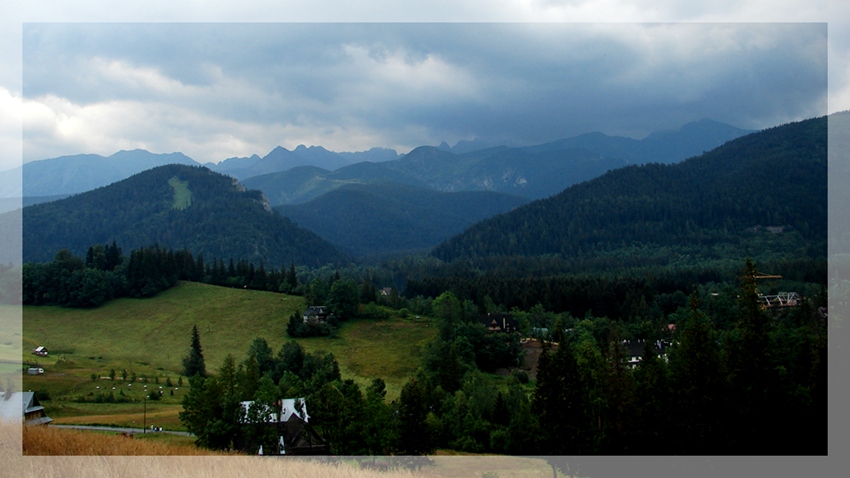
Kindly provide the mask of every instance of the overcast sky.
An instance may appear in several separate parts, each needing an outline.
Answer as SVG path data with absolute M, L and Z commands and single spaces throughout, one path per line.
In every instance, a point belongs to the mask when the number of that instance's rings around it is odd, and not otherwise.
M 0 170 L 28 161 L 77 153 L 111 154 L 122 149 L 142 148 L 157 153 L 180 151 L 201 162 L 266 153 L 276 146 L 319 145 L 335 151 L 358 151 L 382 146 L 405 152 L 416 146 L 476 138 L 518 144 L 541 143 L 592 131 L 640 138 L 653 131 L 676 128 L 689 121 L 710 118 L 744 128 L 758 129 L 850 108 L 848 46 L 844 25 L 825 22 L 850 16 L 846 7 L 821 1 L 722 1 L 703 7 L 678 2 L 552 0 L 419 2 L 415 8 L 393 8 L 394 2 L 314 2 L 308 11 L 291 2 L 245 1 L 182 8 L 180 1 L 125 2 L 119 7 L 103 1 L 79 2 L 46 1 L 12 10 L 15 0 L 0 7 L 5 34 L 0 83 Z

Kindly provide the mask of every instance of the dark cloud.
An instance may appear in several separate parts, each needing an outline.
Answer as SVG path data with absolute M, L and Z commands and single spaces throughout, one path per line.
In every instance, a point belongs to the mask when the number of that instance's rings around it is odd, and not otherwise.
M 159 110 L 146 116 L 177 114 L 211 118 L 210 122 L 185 121 L 178 136 L 245 135 L 240 146 L 261 154 L 276 143 L 291 147 L 301 141 L 349 150 L 378 146 L 402 148 L 477 137 L 527 144 L 548 141 L 590 131 L 638 136 L 708 117 L 746 128 L 759 128 L 826 113 L 826 24 L 661 24 L 655 25 L 551 24 L 380 24 L 28 24 L 24 26 L 23 81 L 25 98 L 36 103 L 49 94 L 90 110 L 108 102 L 128 101 L 136 108 Z M 208 150 L 199 161 L 220 160 L 230 153 Z M 134 128 L 156 137 L 155 123 Z M 211 131 L 236 125 L 234 132 Z M 63 143 L 57 136 L 55 149 Z

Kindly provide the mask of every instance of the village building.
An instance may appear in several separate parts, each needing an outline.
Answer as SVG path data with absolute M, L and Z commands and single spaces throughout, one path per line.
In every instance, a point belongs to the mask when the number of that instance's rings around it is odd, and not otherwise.
M 303 398 L 287 398 L 279 401 L 275 409 L 260 409 L 261 421 L 253 424 L 259 427 L 270 427 L 274 429 L 278 437 L 275 449 L 259 450 L 262 455 L 326 455 L 330 453 L 330 446 L 309 424 L 309 415 L 306 408 L 306 403 Z M 249 413 L 254 405 L 254 401 L 242 401 L 241 405 L 243 409 L 243 423 L 250 423 Z M 243 449 L 248 449 L 251 444 L 246 442 L 241 444 Z
M 6 421 L 22 420 L 24 425 L 30 426 L 35 425 L 46 425 L 54 420 L 47 416 L 44 408 L 33 392 L 16 392 L 6 396 L 0 395 L 0 418 Z
M 627 349 L 629 357 L 628 365 L 632 368 L 636 367 L 641 360 L 644 353 L 644 348 L 646 345 L 646 339 L 641 339 L 639 340 L 623 340 L 622 344 Z M 660 358 L 666 361 L 667 359 L 667 349 L 671 343 L 657 339 L 654 343 L 650 343 L 650 346 L 653 347 L 655 355 Z
M 479 316 L 479 322 L 485 326 L 490 332 L 514 333 L 519 331 L 519 325 L 517 320 L 515 320 L 511 314 L 488 314 Z
M 327 306 L 309 306 L 302 316 L 304 323 L 324 323 L 330 316 Z

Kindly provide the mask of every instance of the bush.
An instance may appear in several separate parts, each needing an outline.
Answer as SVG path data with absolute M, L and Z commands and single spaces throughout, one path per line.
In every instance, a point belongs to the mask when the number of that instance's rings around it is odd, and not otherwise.
M 514 370 L 512 373 L 513 376 L 516 377 L 519 382 L 523 384 L 527 384 L 529 381 L 529 376 L 527 372 L 523 370 Z
M 41 388 L 43 389 L 36 390 L 34 393 L 35 398 L 40 401 L 44 401 L 52 399 L 51 398 L 49 393 L 47 389 Z
M 116 398 L 112 392 L 99 392 L 95 394 L 89 393 L 90 399 L 83 396 L 78 396 L 74 401 L 78 403 L 128 403 L 133 401 L 130 397 L 123 396 Z

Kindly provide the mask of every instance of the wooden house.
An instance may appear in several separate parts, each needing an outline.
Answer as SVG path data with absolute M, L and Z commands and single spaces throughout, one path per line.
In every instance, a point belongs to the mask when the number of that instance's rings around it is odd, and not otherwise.
M 513 316 L 509 314 L 488 314 L 479 316 L 479 322 L 483 324 L 490 332 L 511 333 L 519 332 L 519 325 L 517 320 L 513 319 Z
M 4 420 L 22 420 L 24 424 L 28 426 L 35 425 L 46 425 L 54 420 L 47 416 L 43 407 L 35 395 L 35 392 L 29 392 L 17 392 L 7 396 L 0 395 L 0 416 Z
M 274 410 L 261 410 L 265 419 L 252 424 L 252 426 L 273 428 L 278 438 L 275 449 L 260 450 L 263 455 L 325 455 L 330 454 L 330 446 L 309 424 L 309 416 L 306 410 L 306 404 L 303 398 L 297 399 L 291 398 L 280 400 Z M 248 420 L 249 412 L 253 406 L 253 401 L 240 402 L 243 408 L 243 423 L 252 423 Z M 243 449 L 249 449 L 252 445 L 246 442 L 241 444 Z

